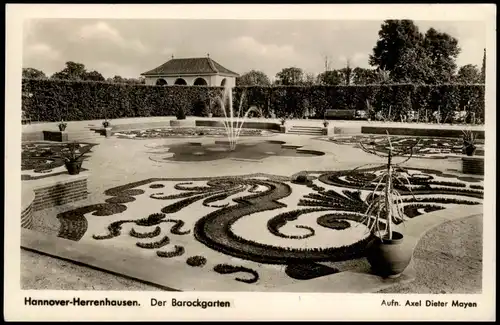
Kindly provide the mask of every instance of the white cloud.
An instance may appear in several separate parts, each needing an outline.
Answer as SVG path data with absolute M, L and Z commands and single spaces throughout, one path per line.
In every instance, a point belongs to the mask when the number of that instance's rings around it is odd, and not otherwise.
M 128 40 L 121 35 L 119 31 L 111 26 L 104 22 L 101 21 L 94 24 L 82 26 L 79 31 L 79 36 L 84 39 L 91 40 L 104 40 L 109 41 L 122 48 L 123 49 L 132 50 L 136 51 L 140 53 L 147 53 L 148 49 L 141 41 L 136 39 Z
M 230 47 L 235 51 L 243 53 L 254 56 L 259 56 L 271 59 L 278 58 L 287 58 L 289 59 L 297 56 L 294 47 L 290 45 L 285 45 L 281 46 L 274 44 L 264 44 L 259 42 L 252 37 L 248 36 L 241 36 L 234 39 L 230 42 Z
M 28 57 L 32 57 L 43 58 L 47 60 L 56 60 L 60 58 L 61 56 L 60 52 L 54 49 L 50 46 L 48 44 L 42 43 L 35 43 L 37 44 L 30 45 L 26 47 L 25 52 L 25 56 Z
M 86 25 L 81 28 L 79 33 L 80 37 L 84 38 L 93 39 L 105 39 L 119 43 L 123 42 L 123 39 L 118 31 L 110 26 L 104 22 L 100 22 L 90 25 Z

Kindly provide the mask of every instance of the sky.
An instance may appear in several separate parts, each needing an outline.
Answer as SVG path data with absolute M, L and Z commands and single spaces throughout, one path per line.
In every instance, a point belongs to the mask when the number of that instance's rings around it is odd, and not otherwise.
M 199 57 L 208 56 L 225 67 L 240 74 L 253 70 L 264 71 L 272 80 L 281 69 L 293 66 L 301 68 L 307 73 L 317 74 L 325 70 L 325 57 L 331 69 L 343 68 L 348 59 L 352 67 L 369 67 L 368 57 L 377 41 L 382 20 L 254 20 L 198 20 L 108 19 L 54 19 L 25 19 L 23 26 L 23 45 L 22 62 L 23 68 L 33 68 L 41 70 L 48 76 L 63 69 L 67 61 L 83 63 L 88 71 L 96 70 L 106 78 L 118 75 L 129 78 L 138 78 L 141 73 L 153 69 L 171 59 L 172 55 L 176 58 Z M 414 21 L 422 33 L 431 27 L 449 34 L 458 39 L 461 52 L 457 60 L 458 65 L 474 64 L 480 67 L 486 42 L 485 22 L 465 21 Z

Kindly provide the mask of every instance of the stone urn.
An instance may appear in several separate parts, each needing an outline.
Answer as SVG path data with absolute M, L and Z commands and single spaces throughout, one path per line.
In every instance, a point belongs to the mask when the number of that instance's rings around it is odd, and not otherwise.
M 375 235 L 373 240 L 367 245 L 366 254 L 367 259 L 371 266 L 374 273 L 385 278 L 396 278 L 400 276 L 402 272 L 406 269 L 411 261 L 413 254 L 413 246 L 408 242 L 404 240 L 403 234 L 393 231 L 392 234 L 392 239 L 388 239 L 388 235 L 380 236 Z
M 79 174 L 81 170 L 82 162 L 81 160 L 76 160 L 78 161 L 67 161 L 65 162 L 65 166 L 67 170 L 70 175 L 75 175 Z
M 111 137 L 112 133 L 112 129 L 111 127 L 108 127 L 104 128 L 105 137 L 107 137 L 105 138 Z

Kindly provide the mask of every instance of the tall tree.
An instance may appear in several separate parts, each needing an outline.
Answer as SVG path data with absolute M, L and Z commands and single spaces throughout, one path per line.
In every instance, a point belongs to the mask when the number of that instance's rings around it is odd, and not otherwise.
M 482 83 L 485 83 L 486 79 L 486 49 L 484 49 L 483 54 L 483 58 L 481 72 L 481 79 Z
M 325 85 L 340 85 L 342 82 L 342 76 L 339 72 L 338 70 L 332 70 L 330 71 L 326 71 L 318 75 L 317 80 L 318 84 Z
M 39 79 L 46 79 L 47 77 L 43 71 L 33 68 L 23 68 L 22 71 L 22 78 Z
M 419 83 L 423 84 L 430 83 L 435 83 L 435 71 L 433 68 L 433 62 L 424 47 L 416 47 L 414 48 L 408 48 L 404 50 L 394 68 L 390 73 L 391 79 L 396 82 L 401 83 Z
M 353 81 L 352 83 L 356 85 L 362 85 L 373 84 L 377 82 L 377 71 L 372 69 L 368 69 L 357 67 L 353 69 Z
M 278 83 L 278 84 L 285 85 L 299 85 L 303 82 L 304 74 L 302 69 L 295 67 L 288 67 L 290 68 L 285 68 L 276 74 L 276 79 Z
M 126 83 L 127 80 L 124 78 L 118 75 L 116 75 L 112 78 L 108 78 L 107 81 L 115 83 Z
M 268 86 L 272 83 L 271 82 L 269 78 L 264 72 L 255 70 L 252 70 L 246 73 L 245 73 L 239 77 L 236 78 L 236 85 L 239 86 Z
M 376 70 L 376 83 L 386 84 L 391 82 L 392 81 L 390 72 L 386 70 L 381 69 L 377 69 L 379 70 Z
M 105 81 L 105 79 L 102 75 L 102 74 L 96 71 L 93 71 L 85 73 L 84 78 L 84 80 L 95 81 Z
M 344 85 L 349 85 L 352 83 L 354 75 L 353 74 L 353 68 L 351 68 L 350 63 L 351 62 L 347 61 L 346 66 L 338 71 L 342 79 L 341 83 Z
M 432 78 L 428 83 L 446 83 L 451 81 L 456 71 L 457 66 L 456 59 L 460 53 L 460 49 L 458 45 L 458 40 L 446 33 L 439 32 L 433 28 L 430 28 L 425 35 L 423 44 L 426 52 L 431 61 L 431 69 L 433 73 Z
M 66 61 L 66 67 L 62 70 L 53 74 L 51 78 L 55 79 L 74 80 L 85 80 L 86 72 L 84 64 L 78 63 L 76 63 L 72 61 L 68 61 L 67 63 Z
M 398 79 L 399 77 L 393 73 L 401 58 L 408 49 L 414 48 L 422 46 L 423 36 L 412 20 L 385 20 L 378 34 L 379 38 L 373 51 L 369 58 L 369 64 L 379 69 L 390 71 L 392 79 Z
M 458 71 L 456 78 L 456 82 L 458 83 L 467 84 L 471 84 L 480 83 L 482 82 L 481 77 L 482 79 L 481 73 L 477 66 L 475 65 L 469 64 L 461 67 Z
M 315 77 L 314 73 L 306 73 L 303 79 L 303 84 L 307 86 L 310 86 L 315 84 L 316 82 L 316 75 Z

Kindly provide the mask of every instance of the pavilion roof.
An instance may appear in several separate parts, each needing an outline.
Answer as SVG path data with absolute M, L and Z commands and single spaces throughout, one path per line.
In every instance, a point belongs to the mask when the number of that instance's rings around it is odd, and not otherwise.
M 176 75 L 199 74 L 217 74 L 238 77 L 238 74 L 224 67 L 209 57 L 203 58 L 186 58 L 172 59 L 157 67 L 141 74 L 143 76 L 161 76 Z

